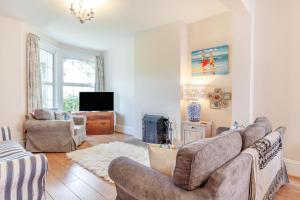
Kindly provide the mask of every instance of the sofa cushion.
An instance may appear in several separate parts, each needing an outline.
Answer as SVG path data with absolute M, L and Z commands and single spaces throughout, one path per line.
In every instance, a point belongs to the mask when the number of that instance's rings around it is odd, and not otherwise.
M 34 116 L 36 120 L 53 120 L 55 119 L 54 112 L 49 110 L 43 109 L 36 109 L 34 112 Z
M 178 151 L 176 160 L 176 164 L 173 175 L 173 180 L 176 185 L 184 189 L 188 190 L 192 190 L 197 188 L 201 186 L 208 178 L 213 172 L 227 162 L 232 159 L 236 156 L 241 152 L 242 142 L 240 134 L 237 132 L 233 132 L 228 134 L 223 134 L 219 136 L 212 138 L 197 141 L 193 143 L 188 144 L 184 146 Z
M 265 136 L 265 132 L 264 128 L 257 126 L 248 126 L 247 128 L 240 130 L 239 131 L 241 135 L 243 143 L 242 147 L 242 151 L 243 150 L 249 147 L 257 141 Z
M 240 132 L 242 138 L 243 144 L 242 148 L 243 150 L 249 147 L 256 142 L 265 136 L 269 133 L 272 132 L 272 127 L 270 121 L 265 117 L 259 117 L 254 121 L 255 122 L 244 129 L 238 131 Z
M 254 123 L 255 125 L 263 127 L 265 130 L 266 134 L 268 134 L 272 132 L 272 127 L 271 123 L 268 118 L 264 117 L 259 117 L 255 119 Z

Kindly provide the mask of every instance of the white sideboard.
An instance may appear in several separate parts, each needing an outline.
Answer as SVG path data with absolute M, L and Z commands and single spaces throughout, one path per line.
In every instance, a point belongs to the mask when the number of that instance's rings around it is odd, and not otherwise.
M 207 137 L 211 137 L 212 135 L 211 130 L 212 132 L 212 122 L 201 121 L 199 122 L 193 122 L 186 121 L 182 122 L 182 136 L 181 134 L 182 142 L 183 144 L 187 144 L 195 141 L 203 139 Z

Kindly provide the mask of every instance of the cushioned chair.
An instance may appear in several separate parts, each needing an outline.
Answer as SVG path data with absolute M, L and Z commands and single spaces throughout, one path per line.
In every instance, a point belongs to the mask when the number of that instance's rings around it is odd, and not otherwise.
M 40 110 L 35 111 L 34 117 L 29 116 L 25 122 L 26 140 L 26 149 L 31 152 L 67 152 L 74 151 L 82 142 L 86 140 L 86 117 L 77 115 L 76 116 L 72 116 L 67 120 L 56 120 L 53 113 L 47 110 Z
M 45 181 L 47 173 L 48 168 L 48 164 L 46 156 L 42 154 L 37 154 L 33 155 L 32 153 L 26 151 L 21 145 L 16 142 L 12 141 L 12 135 L 10 131 L 9 127 L 2 127 L 0 130 L 0 199 L 25 199 L 38 200 L 45 199 Z

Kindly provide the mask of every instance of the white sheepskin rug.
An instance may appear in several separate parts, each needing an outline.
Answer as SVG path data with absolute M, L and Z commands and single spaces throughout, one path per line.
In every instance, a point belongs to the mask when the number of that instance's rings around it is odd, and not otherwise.
M 67 156 L 88 170 L 101 177 L 105 180 L 113 183 L 113 181 L 109 178 L 108 173 L 108 169 L 110 162 L 114 159 L 118 157 L 123 156 L 127 157 L 146 166 L 150 167 L 148 152 L 147 148 L 133 145 L 122 142 L 113 142 L 106 144 L 100 144 L 93 147 L 75 151 L 67 154 Z

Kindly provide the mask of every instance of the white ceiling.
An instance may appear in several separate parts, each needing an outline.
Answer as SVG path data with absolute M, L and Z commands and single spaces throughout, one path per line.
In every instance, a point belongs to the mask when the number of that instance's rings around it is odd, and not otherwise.
M 227 11 L 226 7 L 221 4 L 218 0 L 96 0 L 95 11 L 95 18 L 90 22 L 82 24 L 70 14 L 69 9 L 70 0 L 0 0 L 0 15 L 8 16 L 19 19 L 36 27 L 49 36 L 63 43 L 96 50 L 102 50 L 110 48 L 121 41 L 125 38 L 131 37 L 134 33 L 163 25 L 180 21 L 189 23 Z

